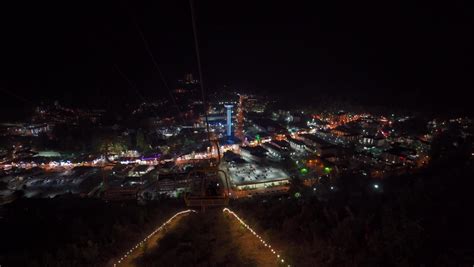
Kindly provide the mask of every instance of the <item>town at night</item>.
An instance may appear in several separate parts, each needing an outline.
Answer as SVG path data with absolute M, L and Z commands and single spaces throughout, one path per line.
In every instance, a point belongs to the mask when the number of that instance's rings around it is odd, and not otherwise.
M 474 219 L 470 214 L 474 172 L 474 121 L 472 105 L 473 15 L 463 1 L 441 5 L 382 3 L 224 3 L 198 0 L 149 3 L 122 0 L 109 3 L 81 3 L 74 7 L 61 3 L 4 6 L 8 14 L 1 61 L 0 90 L 0 266 L 420 266 L 470 266 L 474 264 Z M 11 21 L 8 16 L 17 16 L 24 21 Z

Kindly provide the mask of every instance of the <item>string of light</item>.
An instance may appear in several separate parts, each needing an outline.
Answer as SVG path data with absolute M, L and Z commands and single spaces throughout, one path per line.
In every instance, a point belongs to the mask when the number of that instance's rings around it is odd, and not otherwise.
M 267 242 L 259 235 L 247 224 L 234 212 L 227 208 L 225 208 L 224 207 L 223 212 L 226 212 L 232 215 L 248 230 L 257 238 L 258 238 L 261 243 L 267 248 L 271 251 L 270 252 L 276 256 L 278 262 L 285 263 L 285 261 L 281 256 L 281 255 L 276 252 L 268 242 Z M 291 267 L 289 264 L 288 267 Z
M 136 245 L 126 252 L 124 254 L 117 262 L 113 264 L 114 267 L 123 262 L 133 251 L 137 249 L 146 242 L 154 235 L 161 230 L 168 224 L 176 218 L 182 215 L 185 215 L 191 213 L 196 213 L 196 211 L 194 210 L 189 209 L 189 210 L 182 211 L 175 214 L 160 226 L 157 228 L 141 241 L 136 244 Z

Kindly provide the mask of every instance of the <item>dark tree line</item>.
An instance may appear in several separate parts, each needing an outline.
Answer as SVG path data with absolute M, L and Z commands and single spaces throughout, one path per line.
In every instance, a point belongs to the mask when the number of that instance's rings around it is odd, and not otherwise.
M 138 206 L 134 203 L 106 203 L 100 200 L 59 198 L 55 199 L 21 199 L 2 207 L 2 219 L 0 223 L 0 235 L 2 239 L 0 253 L 0 261 L 2 265 L 9 266 L 103 266 L 112 258 L 120 255 L 133 244 L 154 228 L 158 223 L 163 221 L 181 206 L 181 202 L 177 203 L 173 202 L 143 206 Z

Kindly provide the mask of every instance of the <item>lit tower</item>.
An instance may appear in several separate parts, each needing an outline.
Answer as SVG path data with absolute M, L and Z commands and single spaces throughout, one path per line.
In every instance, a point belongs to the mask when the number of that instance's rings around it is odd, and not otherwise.
M 235 106 L 232 104 L 225 104 L 224 107 L 226 108 L 227 112 L 227 135 L 228 139 L 232 138 L 232 108 Z

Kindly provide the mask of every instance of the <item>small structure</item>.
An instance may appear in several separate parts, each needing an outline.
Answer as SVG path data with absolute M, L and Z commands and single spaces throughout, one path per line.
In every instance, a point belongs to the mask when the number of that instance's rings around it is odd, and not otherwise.
M 232 141 L 233 140 L 232 135 L 233 137 L 232 126 L 232 110 L 234 106 L 233 104 L 225 104 L 224 106 L 226 109 L 226 134 L 228 142 Z

